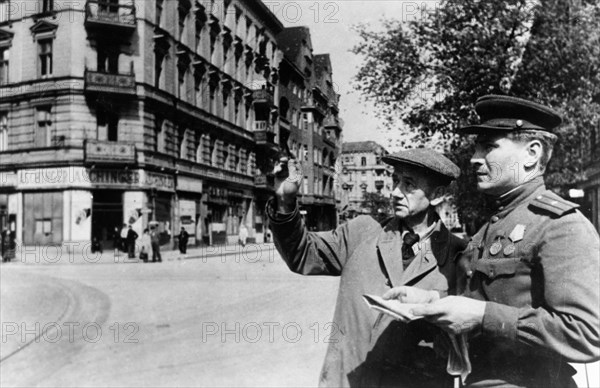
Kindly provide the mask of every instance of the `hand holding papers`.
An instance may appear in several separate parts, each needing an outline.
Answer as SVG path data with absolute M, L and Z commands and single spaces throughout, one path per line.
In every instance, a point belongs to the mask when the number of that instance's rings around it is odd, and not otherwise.
M 415 304 L 411 304 L 403 303 L 396 299 L 386 300 L 381 297 L 374 295 L 362 295 L 369 307 L 387 314 L 403 322 L 409 322 L 413 320 L 421 318 L 412 314 L 411 309 L 419 305 Z

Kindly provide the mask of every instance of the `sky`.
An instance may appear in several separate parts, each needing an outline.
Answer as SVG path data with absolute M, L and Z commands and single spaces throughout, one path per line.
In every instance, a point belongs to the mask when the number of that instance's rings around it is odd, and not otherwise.
M 390 135 L 384 132 L 370 105 L 361 99 L 360 93 L 353 88 L 353 80 L 364 58 L 351 53 L 351 49 L 360 41 L 358 35 L 351 27 L 363 22 L 377 28 L 381 26 L 381 21 L 383 17 L 405 20 L 417 17 L 422 9 L 433 2 L 394 0 L 340 0 L 336 1 L 324 0 L 262 0 L 283 23 L 285 27 L 306 26 L 310 27 L 314 54 L 330 53 L 333 70 L 333 80 L 338 92 L 341 96 L 340 105 L 340 116 L 345 122 L 343 133 L 344 142 L 373 140 L 393 151 L 386 140 Z

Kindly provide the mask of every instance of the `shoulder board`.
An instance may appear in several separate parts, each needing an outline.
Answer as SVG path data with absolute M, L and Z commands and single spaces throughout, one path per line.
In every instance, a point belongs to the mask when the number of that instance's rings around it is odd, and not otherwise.
M 559 217 L 576 209 L 579 208 L 579 205 L 564 199 L 551 191 L 548 190 L 541 194 L 531 201 L 530 206 L 539 209 L 549 212 L 558 216 Z

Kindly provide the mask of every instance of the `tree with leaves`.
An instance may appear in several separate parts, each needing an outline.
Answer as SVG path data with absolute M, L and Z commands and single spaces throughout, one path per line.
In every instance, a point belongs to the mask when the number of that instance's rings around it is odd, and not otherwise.
M 361 204 L 361 208 L 364 210 L 368 210 L 370 215 L 375 219 L 379 221 L 393 214 L 391 203 L 389 196 L 385 196 L 378 192 L 363 192 L 363 198 Z
M 488 217 L 491 210 L 488 199 L 478 193 L 469 162 L 473 149 L 473 140 L 456 134 L 459 127 L 478 121 L 473 105 L 478 97 L 488 94 L 505 94 L 531 99 L 551 106 L 562 114 L 565 123 L 558 132 L 559 139 L 546 174 L 547 186 L 562 193 L 582 178 L 582 144 L 588 142 L 592 127 L 600 121 L 600 31 L 600 5 L 595 1 L 542 0 L 535 2 L 520 0 L 497 1 L 485 0 L 466 2 L 455 0 L 444 0 L 432 11 L 424 10 L 419 18 L 406 22 L 386 20 L 381 30 L 376 31 L 365 25 L 356 27 L 362 41 L 353 51 L 365 58 L 356 78 L 356 86 L 366 98 L 373 101 L 379 115 L 390 128 L 403 130 L 410 136 L 404 147 L 427 146 L 436 147 L 443 151 L 461 167 L 463 174 L 457 183 L 459 216 L 472 234 Z

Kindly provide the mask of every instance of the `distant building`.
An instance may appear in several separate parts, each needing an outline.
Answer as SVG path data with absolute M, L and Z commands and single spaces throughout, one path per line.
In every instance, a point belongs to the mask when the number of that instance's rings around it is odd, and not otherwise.
M 11 228 L 25 245 L 59 243 L 66 241 L 90 241 L 93 236 L 106 243 L 123 223 L 131 224 L 138 234 L 153 220 L 167 243 L 182 225 L 191 233 L 192 242 L 217 243 L 234 242 L 241 222 L 248 226 L 251 238 L 262 242 L 265 229 L 264 204 L 270 192 L 263 180 L 278 146 L 278 70 L 281 57 L 276 38 L 284 26 L 261 1 L 241 0 L 202 1 L 182 0 L 108 0 L 102 1 L 0 0 L 0 223 Z
M 339 96 L 334 90 L 333 86 L 331 61 L 328 54 L 313 55 L 310 32 L 307 27 L 293 27 L 284 29 L 277 37 L 278 44 L 284 55 L 280 68 L 279 96 L 281 146 L 302 162 L 305 168 L 305 172 L 299 203 L 307 225 L 311 230 L 326 230 L 335 228 L 337 223 L 336 204 L 336 190 L 337 176 L 335 167 L 340 153 L 343 122 L 339 117 Z
M 373 141 L 363 141 L 361 142 L 347 142 L 343 143 L 341 160 L 342 169 L 340 177 L 340 208 L 342 213 L 349 213 L 356 214 L 362 212 L 361 204 L 363 200 L 364 193 L 368 192 L 373 193 L 379 193 L 385 197 L 389 197 L 393 189 L 392 177 L 391 176 L 392 168 L 382 161 L 382 157 L 388 154 L 387 150 L 382 146 Z

